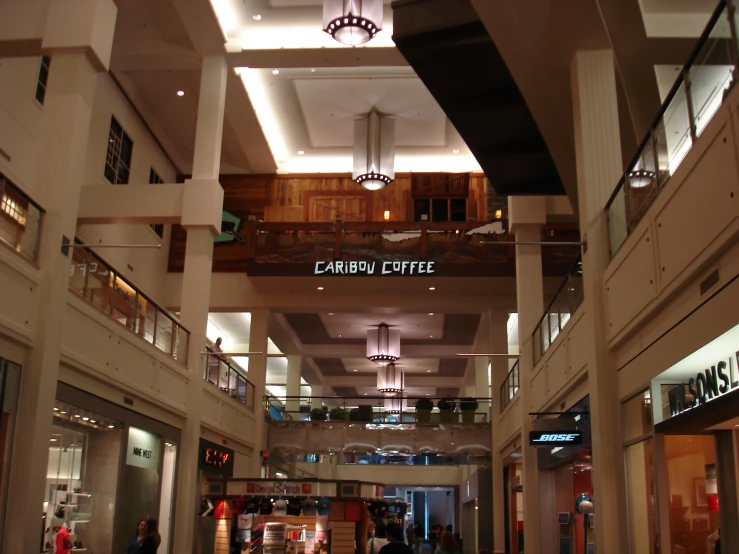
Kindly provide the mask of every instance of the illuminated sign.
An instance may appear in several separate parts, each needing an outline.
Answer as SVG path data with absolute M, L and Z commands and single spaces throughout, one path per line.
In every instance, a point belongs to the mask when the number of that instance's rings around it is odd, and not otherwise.
M 566 446 L 582 444 L 582 440 L 583 436 L 582 431 L 576 430 L 572 431 L 563 432 L 543 431 L 531 431 L 529 437 L 530 445 L 535 446 L 547 447 L 548 446 Z
M 697 373 L 695 378 L 691 377 L 686 384 L 679 385 L 669 390 L 668 395 L 670 410 L 670 416 L 674 416 L 688 410 L 705 404 L 715 398 L 725 394 L 739 387 L 739 377 L 734 361 L 739 362 L 739 351 L 733 356 L 717 362 L 708 369 Z
M 261 481 L 237 481 L 229 482 L 227 491 L 229 495 L 274 495 L 309 496 L 315 494 L 312 482 L 259 480 Z
M 209 473 L 216 473 L 225 477 L 231 477 L 233 473 L 234 455 L 234 451 L 217 444 L 201 439 L 200 443 L 199 468 Z
M 326 262 L 320 261 L 315 263 L 314 271 L 314 275 L 358 275 L 369 276 L 398 275 L 431 275 L 435 274 L 434 264 L 436 263 L 432 261 L 415 261 L 385 261 L 381 262 L 353 261 L 336 261 Z

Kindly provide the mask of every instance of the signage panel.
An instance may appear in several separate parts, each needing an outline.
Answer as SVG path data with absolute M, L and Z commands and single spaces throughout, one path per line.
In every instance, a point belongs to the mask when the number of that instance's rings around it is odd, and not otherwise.
M 436 272 L 434 267 L 436 262 L 432 261 L 408 260 L 400 261 L 332 261 L 328 262 L 320 261 L 315 263 L 313 275 L 346 275 L 369 276 L 387 276 L 391 275 L 400 276 L 427 275 L 434 275 Z
M 581 430 L 569 430 L 565 431 L 559 430 L 547 430 L 545 431 L 531 431 L 529 435 L 529 442 L 531 446 L 544 447 L 578 445 L 582 444 L 583 434 Z
M 126 461 L 127 465 L 158 471 L 159 467 L 161 445 L 160 436 L 135 427 L 129 427 Z
M 227 486 L 227 494 L 232 495 L 272 495 L 309 496 L 316 495 L 318 491 L 314 491 L 314 483 L 310 482 L 301 482 L 271 481 L 267 480 L 265 481 L 237 481 L 229 482 Z
M 198 465 L 200 469 L 209 473 L 216 474 L 226 477 L 231 477 L 233 474 L 233 469 L 235 452 L 223 446 L 201 439 L 200 442 Z

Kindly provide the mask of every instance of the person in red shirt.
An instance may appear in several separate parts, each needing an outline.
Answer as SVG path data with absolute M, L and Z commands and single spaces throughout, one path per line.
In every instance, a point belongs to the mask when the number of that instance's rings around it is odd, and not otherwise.
M 72 546 L 69 533 L 67 529 L 67 525 L 68 524 L 64 523 L 57 533 L 56 542 L 56 554 L 70 554 Z

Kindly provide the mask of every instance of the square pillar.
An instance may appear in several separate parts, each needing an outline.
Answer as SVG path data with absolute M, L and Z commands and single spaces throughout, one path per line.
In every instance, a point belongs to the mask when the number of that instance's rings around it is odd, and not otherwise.
M 255 403 L 255 423 L 253 440 L 255 453 L 266 449 L 266 425 L 264 419 L 264 400 L 266 380 L 267 356 L 270 312 L 266 309 L 253 309 L 251 313 L 251 323 L 249 344 L 251 352 L 262 352 L 262 354 L 256 354 L 249 357 L 248 380 L 254 385 Z M 261 476 L 262 458 L 258 455 L 252 457 L 251 477 L 257 478 Z
M 301 370 L 303 357 L 299 355 L 288 355 L 287 360 L 286 397 L 299 397 L 301 386 Z M 300 398 L 289 399 L 286 400 L 286 410 L 293 419 L 297 419 L 300 406 Z

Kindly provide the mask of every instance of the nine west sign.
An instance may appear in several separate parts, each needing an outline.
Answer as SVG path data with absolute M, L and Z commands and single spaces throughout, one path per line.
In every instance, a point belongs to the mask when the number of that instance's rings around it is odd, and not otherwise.
M 702 405 L 717 397 L 727 393 L 739 387 L 739 376 L 737 369 L 739 362 L 739 350 L 734 355 L 718 362 L 709 368 L 697 373 L 696 377 L 691 377 L 686 384 L 681 384 L 668 391 L 670 411 L 670 415 L 674 416 L 692 408 Z
M 365 276 L 402 275 L 431 275 L 435 274 L 434 261 L 389 261 L 377 262 L 355 261 L 338 261 L 326 262 L 320 261 L 315 263 L 314 271 L 314 275 L 361 275 Z

